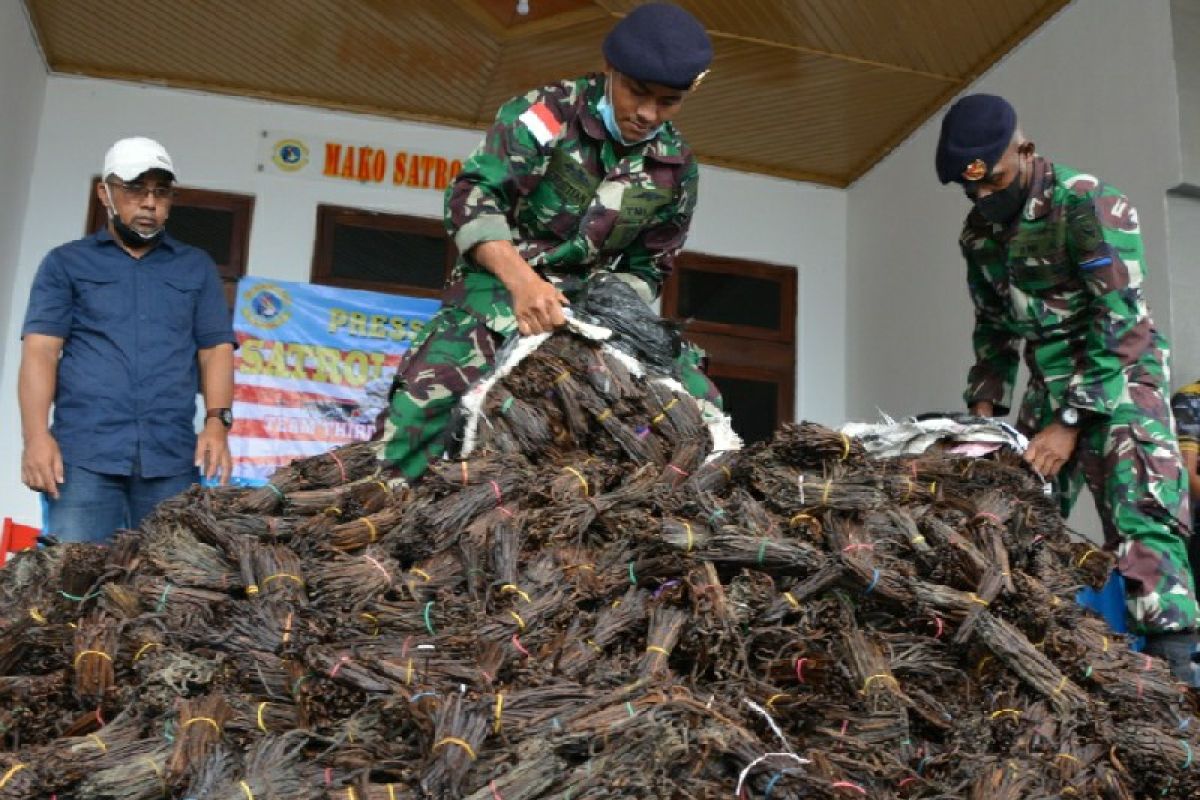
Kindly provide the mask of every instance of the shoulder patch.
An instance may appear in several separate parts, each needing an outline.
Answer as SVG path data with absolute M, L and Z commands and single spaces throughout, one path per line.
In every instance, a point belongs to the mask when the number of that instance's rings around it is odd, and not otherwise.
M 540 145 L 545 145 L 555 139 L 562 130 L 563 124 L 550 109 L 545 102 L 538 102 L 531 106 L 519 116 L 518 120 L 528 128 Z

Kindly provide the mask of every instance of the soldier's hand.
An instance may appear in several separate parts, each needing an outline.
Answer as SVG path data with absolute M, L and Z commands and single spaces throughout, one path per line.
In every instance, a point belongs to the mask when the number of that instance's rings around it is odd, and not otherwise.
M 64 469 L 60 449 L 55 439 L 48 431 L 27 441 L 22 454 L 22 482 L 31 490 L 44 492 L 57 501 L 59 495 L 59 485 L 64 483 Z
M 514 311 L 518 324 L 518 329 L 521 335 L 533 335 L 550 332 L 566 323 L 563 306 L 570 304 L 567 298 L 553 285 L 530 270 L 530 277 L 510 288 L 513 298 Z
M 1036 434 L 1032 439 L 1024 455 L 1024 459 L 1043 476 L 1048 479 L 1056 476 L 1072 455 L 1077 444 L 1079 433 L 1078 429 L 1066 427 L 1058 422 L 1054 422 Z
M 969 407 L 970 413 L 974 416 L 986 418 L 990 418 L 994 416 L 994 404 L 989 401 L 977 401 Z

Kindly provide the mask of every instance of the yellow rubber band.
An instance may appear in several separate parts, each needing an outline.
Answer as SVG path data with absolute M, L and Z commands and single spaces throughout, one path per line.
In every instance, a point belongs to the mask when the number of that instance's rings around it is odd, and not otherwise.
M 931 495 L 936 495 L 937 483 L 936 481 L 932 481 L 930 485 L 929 490 Z
M 13 776 L 18 772 L 26 768 L 27 764 L 19 763 L 9 769 L 0 779 L 0 789 L 2 789 Z
M 107 752 L 107 745 L 95 734 L 89 734 L 89 739 L 93 740 L 102 752 Z
M 721 465 L 721 469 L 725 475 L 727 480 L 732 480 L 732 476 L 731 471 L 727 465 Z
M 348 786 L 346 790 L 346 800 L 358 800 L 357 795 L 353 786 Z
M 156 642 L 147 642 L 141 646 L 134 656 L 133 658 L 133 662 L 138 661 L 148 649 L 155 647 L 161 647 L 162 645 Z
M 894 676 L 884 673 L 880 673 L 872 675 L 865 679 L 862 691 L 863 695 L 868 691 L 872 683 L 876 680 L 884 680 L 894 685 L 898 686 L 898 683 Z
M 499 734 L 502 729 L 503 693 L 497 693 L 494 711 L 494 721 L 493 730 L 495 734 Z
M 211 725 L 218 734 L 221 732 L 221 728 L 215 719 L 208 717 L 193 717 L 184 723 L 182 727 L 185 729 L 191 725 L 198 722 L 203 722 Z
M 1012 708 L 1004 708 L 990 713 L 990 718 L 994 720 L 1006 714 L 1010 714 L 1015 718 L 1019 719 L 1022 712 L 1018 709 Z
M 391 492 L 390 488 L 381 480 L 377 480 L 373 482 L 382 489 L 385 494 L 390 494 Z
M 458 746 L 463 749 L 472 760 L 476 760 L 476 755 L 471 745 L 466 741 L 457 737 L 445 737 L 434 745 L 433 750 L 437 750 L 447 744 L 453 744 Z
M 1109 641 L 1106 636 L 1102 636 L 1102 641 L 1103 645 L 1102 652 L 1108 652 L 1109 648 Z
M 827 479 L 824 488 L 821 501 L 821 504 L 824 505 L 827 503 L 831 488 L 832 483 L 832 479 Z
M 46 624 L 48 619 L 35 607 L 31 607 L 28 612 L 30 617 L 35 621 L 41 624 Z
M 602 649 L 597 645 L 593 639 L 585 639 L 585 643 L 591 647 L 598 653 L 603 653 Z
M 1078 568 L 1082 567 L 1087 558 L 1099 551 L 1092 549 L 1088 549 L 1079 559 L 1076 564 L 1077 569 Z
M 779 693 L 768 698 L 765 705 L 769 709 L 774 710 L 774 703 L 778 700 L 782 698 L 786 698 L 787 694 Z
M 83 650 L 76 655 L 73 663 L 75 668 L 78 669 L 80 659 L 84 656 L 89 655 L 93 655 L 102 657 L 110 662 L 113 660 L 111 656 L 105 652 L 97 650 Z
M 1071 754 L 1063 752 L 1064 753 L 1059 753 L 1056 757 L 1056 759 L 1067 759 L 1079 765 L 1080 761 L 1078 758 Z
M 562 383 L 566 380 L 570 378 L 570 374 L 565 371 L 559 373 L 554 380 L 552 384 L 556 386 Z
M 589 494 L 590 491 L 588 482 L 585 476 L 578 470 L 570 466 L 562 468 L 576 477 L 582 486 L 585 496 Z
M 249 786 L 246 781 L 242 780 L 243 781 L 239 781 L 239 785 L 245 794 L 248 800 L 254 800 L 254 796 Z
M 331 506 L 324 509 L 321 513 L 328 515 L 331 511 L 333 512 L 332 516 L 338 516 L 343 513 L 341 508 L 335 506 Z
M 369 543 L 374 543 L 378 538 L 378 531 L 373 521 L 368 517 L 361 518 L 368 528 L 369 536 Z
M 850 439 L 844 432 L 840 434 L 843 442 L 843 452 L 840 460 L 844 461 L 847 459 L 850 451 Z
M 918 535 L 911 539 L 911 543 L 915 545 L 917 544 L 921 544 L 926 542 L 926 538 L 922 535 Z
M 969 594 L 969 599 L 974 603 L 987 607 L 990 605 L 989 601 L 985 600 L 977 595 L 977 594 L 973 592 Z
M 1061 679 L 1059 684 L 1054 691 L 1053 694 L 1057 695 L 1061 694 L 1063 689 L 1069 680 L 1064 675 Z
M 285 573 L 278 573 L 269 576 L 262 580 L 262 585 L 264 586 L 271 581 L 277 579 L 288 579 L 293 581 L 299 585 L 304 586 L 304 580 L 295 574 Z
M 692 551 L 694 542 L 694 534 L 690 523 L 686 522 L 683 523 L 687 535 L 687 539 L 685 553 L 689 553 Z
M 651 425 L 656 425 L 662 421 L 666 417 L 665 413 L 660 413 L 651 419 Z
M 246 587 L 246 592 L 247 596 L 252 597 L 257 596 L 260 592 L 260 587 L 255 584 L 251 584 Z
M 262 702 L 258 704 L 257 713 L 257 722 L 259 729 L 265 733 L 269 732 L 265 725 L 263 713 L 265 709 L 269 704 L 268 702 Z
M 800 607 L 800 605 L 794 596 L 788 590 L 782 593 L 784 597 L 793 608 L 798 610 Z
M 519 614 L 515 612 L 510 610 L 508 613 L 514 618 L 518 625 L 519 629 L 523 631 L 526 626 L 524 621 Z
M 651 645 L 646 647 L 646 652 L 651 653 L 660 654 L 664 656 L 668 656 L 669 652 L 664 648 L 660 646 L 655 645 Z
M 981 675 L 984 668 L 989 661 L 992 660 L 992 656 L 986 654 L 979 662 L 976 667 L 977 675 Z
M 429 582 L 431 579 L 431 575 L 424 570 L 419 568 L 414 567 L 409 570 L 409 572 L 418 576 L 422 578 L 425 582 Z
M 374 628 L 371 634 L 372 637 L 378 636 L 381 628 L 380 622 L 376 616 L 367 612 L 360 613 L 360 618 L 364 618 L 372 622 L 374 626 Z
M 596 420 L 598 423 L 602 423 L 610 417 L 612 416 L 612 410 L 607 408 L 598 415 L 597 414 Z
M 501 594 L 512 593 L 516 593 L 524 602 L 529 603 L 531 602 L 530 597 L 527 593 L 514 584 L 505 584 L 500 587 Z
M 413 673 L 413 659 L 409 658 L 407 662 L 406 669 L 406 679 L 405 681 L 406 685 L 411 685 L 412 681 Z
M 393 785 L 390 783 L 386 784 L 388 790 L 389 796 L 389 800 L 395 800 L 395 797 Z

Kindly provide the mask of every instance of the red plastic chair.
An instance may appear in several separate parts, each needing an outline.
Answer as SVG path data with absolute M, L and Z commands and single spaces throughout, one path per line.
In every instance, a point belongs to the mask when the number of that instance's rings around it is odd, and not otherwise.
M 37 537 L 42 533 L 38 528 L 16 523 L 10 518 L 5 517 L 3 523 L 3 528 L 0 534 L 0 563 L 6 561 L 10 554 L 18 551 L 36 546 Z

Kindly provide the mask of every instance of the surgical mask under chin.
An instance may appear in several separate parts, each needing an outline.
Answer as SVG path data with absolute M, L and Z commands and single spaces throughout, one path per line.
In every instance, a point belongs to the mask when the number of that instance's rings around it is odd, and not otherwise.
M 135 230 L 124 222 L 116 212 L 115 207 L 109 186 L 105 183 L 105 191 L 109 202 L 108 207 L 109 217 L 118 236 L 128 247 L 137 248 L 157 245 L 162 239 L 165 231 L 161 226 L 151 233 L 145 234 Z
M 991 223 L 1004 225 L 1012 222 L 1021 211 L 1025 203 L 1026 193 L 1019 174 L 1008 186 L 987 196 L 974 201 L 975 207 L 984 218 Z
M 630 141 L 625 139 L 622 134 L 615 116 L 615 111 L 609 99 L 609 88 L 611 84 L 611 75 L 606 81 L 605 93 L 598 103 L 597 107 L 607 131 L 612 138 L 624 146 L 632 146 L 653 139 L 662 130 L 662 125 L 657 126 L 644 137 L 640 139 Z

